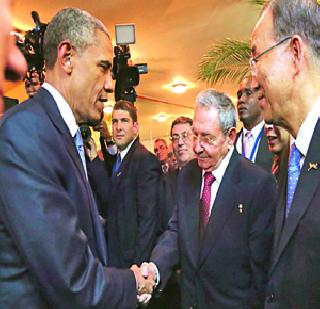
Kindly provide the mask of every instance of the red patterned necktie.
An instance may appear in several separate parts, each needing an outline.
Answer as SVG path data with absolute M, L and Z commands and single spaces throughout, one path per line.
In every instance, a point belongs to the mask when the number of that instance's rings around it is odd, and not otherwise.
M 215 180 L 215 176 L 210 172 L 205 172 L 204 175 L 204 184 L 201 198 L 200 207 L 200 224 L 201 234 L 203 234 L 203 230 L 204 232 L 206 226 L 209 221 L 210 215 L 211 194 L 211 187 L 213 183 Z
M 272 168 L 272 173 L 275 177 L 277 175 L 279 168 L 279 159 L 280 159 L 278 155 L 276 155 L 275 154 L 273 163 Z

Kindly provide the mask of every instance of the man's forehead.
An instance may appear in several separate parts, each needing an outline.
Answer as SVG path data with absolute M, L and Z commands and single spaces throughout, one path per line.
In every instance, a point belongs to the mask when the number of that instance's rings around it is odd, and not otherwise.
M 264 10 L 259 19 L 255 27 L 254 28 L 252 35 L 252 52 L 254 53 L 256 52 L 257 44 L 259 41 L 263 41 L 270 40 L 274 38 L 274 33 L 273 16 L 271 7 L 270 6 Z
M 188 123 L 179 123 L 177 124 L 172 127 L 172 131 L 182 131 L 187 129 L 191 127 L 192 126 Z

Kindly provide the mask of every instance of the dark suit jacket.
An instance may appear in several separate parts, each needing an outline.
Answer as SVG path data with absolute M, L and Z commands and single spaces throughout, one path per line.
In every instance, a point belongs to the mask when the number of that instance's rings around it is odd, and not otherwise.
M 275 239 L 270 278 L 268 286 L 268 296 L 266 302 L 266 308 L 320 308 L 320 265 L 319 261 L 320 255 L 320 182 L 320 123 L 318 120 L 300 175 L 288 218 L 285 221 L 285 215 L 287 188 L 287 179 L 280 183 L 280 203 L 276 214 Z M 317 163 L 317 168 L 310 168 L 310 164 Z
M 95 207 L 91 191 L 85 176 L 83 167 L 75 147 L 73 139 L 50 93 L 41 88 L 33 99 L 9 110 L 0 125 L 0 308 L 7 308 L 134 308 L 136 301 L 136 283 L 133 273 L 129 270 L 118 270 L 106 268 L 106 254 L 103 231 L 97 213 L 93 211 Z
M 266 171 L 271 172 L 273 161 L 274 156 L 270 151 L 269 152 L 267 139 L 265 133 L 263 132 L 261 137 L 256 158 L 255 163 L 265 169 Z M 242 128 L 240 132 L 238 132 L 235 144 L 236 145 L 238 137 L 239 138 L 241 138 L 242 130 Z
M 202 244 L 199 240 L 199 204 L 202 176 L 202 171 L 198 166 L 196 160 L 191 161 L 180 173 L 178 183 L 178 205 L 173 216 L 170 221 L 168 230 L 163 234 L 152 253 L 151 261 L 155 263 L 160 271 L 162 286 L 166 281 L 172 268 L 180 259 L 181 267 L 181 278 L 182 308 L 188 308 L 192 306 L 196 308 L 249 308 L 263 305 L 267 280 L 267 273 L 272 246 L 274 214 L 276 202 L 276 186 L 274 177 L 238 154 L 234 151 L 227 169 L 219 188 L 213 208 L 213 212 L 208 223 Z
M 106 219 L 106 229 L 109 261 L 111 266 L 124 268 L 129 267 L 133 264 L 140 264 L 145 261 L 149 260 L 152 248 L 154 247 L 158 231 L 160 227 L 160 187 L 162 175 L 161 165 L 158 159 L 141 144 L 138 137 L 132 145 L 129 151 L 123 159 L 119 171 L 116 176 L 111 179 L 110 195 L 105 205 L 104 215 Z M 101 182 L 95 184 L 99 197 L 104 194 L 106 183 Z M 102 201 L 106 198 L 100 198 Z
M 177 182 L 178 178 L 179 170 L 169 170 L 168 173 L 164 174 L 163 179 L 164 184 L 163 182 L 164 189 L 162 194 L 163 196 L 163 200 L 161 204 L 161 208 L 162 212 L 161 217 L 161 230 L 163 233 L 166 229 L 169 221 L 177 204 Z

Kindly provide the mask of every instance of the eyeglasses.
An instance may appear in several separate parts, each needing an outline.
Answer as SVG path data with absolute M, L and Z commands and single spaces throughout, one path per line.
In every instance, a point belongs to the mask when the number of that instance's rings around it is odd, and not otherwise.
M 191 133 L 191 129 L 188 130 L 180 134 L 172 134 L 171 139 L 172 142 L 178 142 L 180 139 L 181 138 L 183 142 L 186 142 L 192 132 Z
M 256 56 L 257 57 L 252 57 L 250 60 L 250 64 L 253 68 L 254 67 L 261 57 L 266 54 L 272 50 L 276 47 L 280 45 L 288 40 L 292 38 L 292 36 L 288 36 L 290 37 L 286 37 L 270 47 Z
M 218 137 L 212 136 L 207 136 L 197 135 L 193 133 L 193 142 L 199 141 L 199 142 L 202 147 L 206 147 L 210 146 L 214 144 L 217 138 Z

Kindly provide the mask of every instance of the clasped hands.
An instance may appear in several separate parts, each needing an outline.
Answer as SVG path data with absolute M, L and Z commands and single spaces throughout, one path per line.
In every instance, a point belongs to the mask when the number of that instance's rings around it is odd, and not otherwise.
M 147 304 L 150 300 L 152 296 L 152 294 L 158 283 L 157 280 L 157 273 L 156 266 L 152 263 L 142 263 L 140 267 L 140 269 L 137 265 L 133 265 L 132 264 L 131 269 L 134 273 L 137 285 L 137 293 L 138 293 L 137 297 L 139 302 L 143 304 Z

